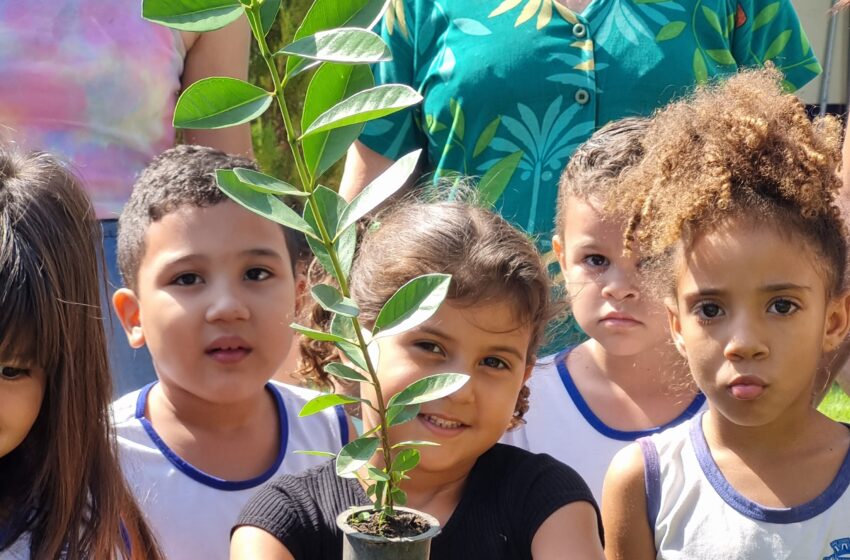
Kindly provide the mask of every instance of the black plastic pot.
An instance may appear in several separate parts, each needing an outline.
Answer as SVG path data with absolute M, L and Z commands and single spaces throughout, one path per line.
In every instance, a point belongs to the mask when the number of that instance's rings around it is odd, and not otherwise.
M 347 521 L 351 516 L 363 511 L 371 510 L 372 506 L 351 507 L 339 515 L 336 520 L 337 526 L 344 532 L 343 543 L 343 560 L 429 560 L 431 539 L 440 533 L 440 525 L 436 518 L 422 512 L 408 508 L 396 507 L 395 510 L 412 513 L 426 520 L 430 526 L 427 531 L 414 537 L 396 538 L 389 538 L 362 533 L 351 527 Z

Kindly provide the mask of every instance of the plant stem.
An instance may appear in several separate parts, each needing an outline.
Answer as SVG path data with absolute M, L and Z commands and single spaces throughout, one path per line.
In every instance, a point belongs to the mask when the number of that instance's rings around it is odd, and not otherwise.
M 312 193 L 314 189 L 313 178 L 309 172 L 300 149 L 300 143 L 294 129 L 286 103 L 284 92 L 285 86 L 281 79 L 277 66 L 271 53 L 263 31 L 259 13 L 259 6 L 252 5 L 246 12 L 251 29 L 259 47 L 260 53 L 268 68 L 274 85 L 274 95 L 277 101 L 283 120 L 288 143 L 293 156 L 298 175 L 305 192 Z
M 314 189 L 314 178 L 307 168 L 301 149 L 301 143 L 295 133 L 284 96 L 285 83 L 281 80 L 276 63 L 269 49 L 262 27 L 258 4 L 252 2 L 245 10 L 253 34 L 258 44 L 261 55 L 265 61 L 271 75 L 274 86 L 274 92 L 284 123 L 288 142 L 303 189 L 311 195 L 307 198 L 307 202 L 314 216 L 321 240 L 331 260 L 335 275 L 339 282 L 340 291 L 344 297 L 350 297 L 349 286 L 334 245 L 334 240 L 330 235 L 319 210 L 319 206 L 313 195 Z M 392 464 L 392 456 L 388 433 L 387 412 L 380 384 L 359 321 L 356 317 L 351 317 L 352 322 L 358 345 L 363 353 L 371 383 L 375 389 L 379 415 L 381 448 L 385 468 L 390 477 L 382 500 L 386 506 L 381 508 L 382 514 L 386 511 L 391 515 L 393 511 L 394 500 L 392 491 L 396 484 L 391 476 Z

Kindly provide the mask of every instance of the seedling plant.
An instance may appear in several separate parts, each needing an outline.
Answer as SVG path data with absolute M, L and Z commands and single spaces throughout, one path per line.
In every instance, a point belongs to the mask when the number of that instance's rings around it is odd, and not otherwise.
M 295 324 L 291 327 L 306 337 L 335 345 L 348 361 L 328 364 L 325 372 L 342 380 L 372 385 L 376 397 L 373 401 L 352 395 L 323 394 L 308 402 L 299 414 L 304 417 L 335 406 L 357 403 L 375 410 L 379 423 L 343 447 L 335 457 L 338 476 L 363 479 L 381 521 L 396 514 L 394 508 L 407 502 L 400 484 L 420 461 L 419 447 L 435 444 L 423 441 L 390 442 L 389 428 L 416 418 L 420 405 L 455 392 L 469 379 L 465 374 L 447 373 L 422 378 L 387 400 L 376 372 L 379 338 L 401 333 L 431 318 L 446 296 L 451 278 L 445 274 L 419 276 L 401 287 L 384 305 L 370 330 L 360 323 L 358 304 L 350 297 L 349 274 L 355 251 L 357 222 L 406 184 L 418 161 L 419 151 L 403 156 L 370 184 L 350 204 L 318 180 L 345 153 L 367 122 L 420 103 L 421 95 L 404 84 L 375 85 L 369 65 L 390 59 L 390 53 L 382 38 L 370 30 L 387 8 L 388 0 L 316 0 L 300 24 L 293 42 L 275 51 L 267 44 L 267 33 L 281 13 L 281 0 L 143 0 L 143 18 L 182 31 L 209 32 L 246 17 L 274 87 L 271 91 L 232 77 L 212 77 L 195 82 L 182 93 L 175 108 L 174 127 L 211 130 L 248 123 L 276 104 L 283 120 L 287 142 L 292 152 L 300 185 L 293 185 L 266 174 L 243 168 L 217 171 L 217 184 L 233 201 L 260 215 L 304 234 L 314 254 L 338 285 L 320 284 L 311 288 L 312 298 L 333 317 L 327 332 Z M 287 85 L 297 74 L 312 73 L 300 116 L 288 109 L 296 104 L 287 95 Z M 290 196 L 304 201 L 301 215 L 283 201 Z

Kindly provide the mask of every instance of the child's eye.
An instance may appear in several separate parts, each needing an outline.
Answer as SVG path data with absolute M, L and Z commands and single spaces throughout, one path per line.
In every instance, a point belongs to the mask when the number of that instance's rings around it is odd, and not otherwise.
M 433 342 L 427 341 L 419 341 L 415 343 L 415 346 L 429 353 L 438 354 L 444 354 L 443 349 L 437 344 Z
M 256 281 L 261 281 L 266 279 L 270 277 L 271 273 L 267 270 L 262 268 L 250 268 L 245 274 L 245 278 L 249 280 Z
M 24 368 L 19 368 L 10 366 L 6 366 L 0 365 L 0 379 L 7 380 L 15 380 L 29 375 L 29 370 Z
M 489 368 L 500 369 L 509 369 L 509 365 L 503 360 L 499 358 L 493 356 L 489 356 L 482 359 L 481 362 L 482 365 Z
M 593 254 L 587 256 L 583 258 L 583 262 L 588 265 L 592 267 L 602 267 L 607 266 L 610 262 L 608 258 L 600 254 Z
M 768 312 L 783 315 L 791 315 L 799 309 L 799 306 L 795 303 L 787 299 L 777 299 L 772 302 L 768 308 Z
M 192 273 L 185 273 L 178 276 L 174 279 L 173 283 L 179 286 L 193 286 L 201 283 L 202 279 L 198 274 Z
M 694 309 L 694 312 L 700 320 L 709 321 L 723 315 L 724 311 L 718 304 L 711 302 L 699 303 Z

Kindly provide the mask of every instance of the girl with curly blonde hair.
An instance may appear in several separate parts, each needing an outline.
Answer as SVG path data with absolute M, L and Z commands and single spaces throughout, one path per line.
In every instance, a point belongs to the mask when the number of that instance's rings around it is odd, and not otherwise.
M 845 284 L 847 240 L 835 197 L 842 183 L 836 172 L 839 159 L 839 126 L 833 119 L 811 123 L 797 97 L 782 92 L 778 71 L 744 72 L 721 85 L 700 89 L 693 98 L 670 105 L 656 115 L 644 141 L 646 156 L 639 165 L 626 173 L 612 204 L 632 216 L 626 232 L 627 248 L 639 248 L 649 259 L 646 270 L 666 296 L 669 323 L 677 349 L 687 360 L 694 380 L 708 399 L 708 411 L 675 428 L 639 441 L 618 453 L 606 475 L 603 504 L 608 559 L 837 558 L 850 549 L 850 429 L 820 414 L 811 403 L 824 382 L 817 369 L 823 355 L 839 346 L 850 329 L 850 295 Z

